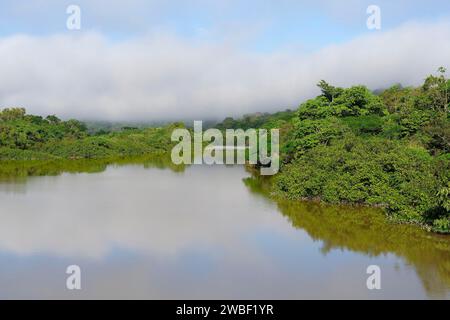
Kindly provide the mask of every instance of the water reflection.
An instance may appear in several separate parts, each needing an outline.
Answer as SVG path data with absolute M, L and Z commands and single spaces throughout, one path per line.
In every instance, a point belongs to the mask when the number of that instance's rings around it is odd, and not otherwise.
M 0 162 L 0 183 L 12 182 L 16 184 L 26 181 L 28 177 L 45 176 L 57 176 L 63 173 L 99 173 L 104 171 L 109 166 L 116 165 L 114 166 L 124 165 L 137 164 L 147 168 L 169 169 L 175 172 L 181 172 L 185 170 L 185 165 L 175 165 L 171 160 L 169 155 L 155 154 L 149 154 L 149 155 L 133 157 L 124 157 L 100 159 L 57 160 L 37 161 L 4 161 Z
M 449 298 L 450 256 L 449 239 L 425 233 L 414 227 L 388 224 L 376 210 L 320 206 L 316 204 L 274 200 L 267 196 L 266 180 L 251 177 L 242 167 L 209 166 L 176 167 L 164 158 L 155 157 L 143 159 L 120 159 L 105 161 L 71 161 L 63 163 L 26 163 L 0 167 L 0 298 L 269 298 L 421 298 L 428 297 Z M 78 263 L 84 271 L 84 289 L 80 292 L 70 292 L 64 289 L 66 265 Z M 383 291 L 371 292 L 365 288 L 365 268 L 370 264 L 379 264 L 383 271 Z
M 343 249 L 361 253 L 373 257 L 392 253 L 405 258 L 408 264 L 414 267 L 423 282 L 425 288 L 429 294 L 437 296 L 445 296 L 450 287 L 450 237 L 429 233 L 415 226 L 389 223 L 380 210 L 371 208 L 328 205 L 311 202 L 289 201 L 281 199 L 273 199 L 281 213 L 289 219 L 293 226 L 306 231 L 312 239 L 319 240 L 323 243 L 321 252 L 326 254 L 332 250 Z M 269 198 L 268 186 L 271 180 L 262 177 L 253 177 L 245 179 L 245 184 L 255 193 Z

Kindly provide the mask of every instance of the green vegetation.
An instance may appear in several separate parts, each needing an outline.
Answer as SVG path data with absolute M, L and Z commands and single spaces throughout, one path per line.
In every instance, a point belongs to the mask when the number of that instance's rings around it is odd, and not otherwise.
M 280 154 L 282 162 L 280 172 L 270 181 L 271 193 L 284 198 L 318 200 L 334 204 L 345 203 L 381 207 L 395 221 L 419 224 L 430 230 L 443 233 L 450 233 L 450 125 L 449 112 L 450 82 L 445 75 L 445 69 L 440 67 L 438 76 L 430 75 L 422 86 L 414 88 L 397 85 L 375 94 L 362 85 L 345 88 L 334 87 L 322 80 L 318 85 L 322 93 L 317 97 L 302 103 L 296 111 L 287 110 L 273 114 L 259 113 L 245 116 L 241 119 L 227 118 L 215 127 L 221 129 L 280 128 Z M 172 149 L 170 136 L 173 129 L 182 125 L 176 124 L 158 128 L 135 128 L 129 127 L 113 132 L 102 131 L 90 132 L 83 123 L 75 120 L 63 121 L 52 115 L 45 118 L 26 114 L 24 109 L 14 108 L 0 111 L 0 160 L 25 160 L 58 161 L 65 159 L 105 159 L 152 154 L 164 154 Z
M 280 154 L 282 161 L 280 173 L 270 180 L 272 194 L 279 197 L 296 200 L 315 200 L 336 204 L 340 203 L 381 207 L 391 219 L 398 222 L 418 224 L 436 232 L 450 233 L 450 127 L 449 112 L 450 82 L 445 76 L 445 70 L 441 67 L 437 76 L 430 75 L 420 87 L 415 88 L 396 85 L 376 95 L 362 85 L 345 88 L 334 87 L 322 80 L 318 85 L 322 94 L 301 104 L 295 112 L 286 114 L 280 127 Z M 268 127 L 278 120 L 278 115 L 257 117 L 260 127 Z M 245 117 L 242 121 L 226 120 L 221 125 L 232 127 L 249 122 Z
M 121 131 L 94 135 L 88 134 L 86 126 L 77 120 L 62 121 L 55 116 L 49 116 L 45 118 L 39 116 L 27 115 L 24 108 L 13 108 L 0 111 L 0 160 L 40 160 L 63 159 L 92 159 L 133 156 L 154 153 L 164 153 L 171 149 L 170 133 L 178 124 L 157 128 L 136 129 L 132 128 L 126 128 Z
M 57 176 L 63 173 L 96 173 L 103 172 L 108 166 L 115 165 L 138 165 L 147 168 L 169 169 L 175 172 L 183 172 L 186 166 L 180 165 L 176 165 L 172 162 L 169 154 L 152 153 L 147 155 L 128 157 L 102 158 L 100 159 L 78 159 L 72 160 L 52 159 L 46 160 L 6 161 L 2 161 L 0 167 L 0 182 L 4 181 L 19 182 L 26 181 L 29 176 Z
M 170 123 L 166 121 L 151 121 L 147 122 L 131 121 L 122 121 L 118 122 L 112 121 L 84 121 L 88 133 L 92 135 L 102 135 L 107 134 L 112 132 L 116 132 L 125 130 L 140 129 L 145 129 L 149 127 L 162 127 Z
M 421 224 L 437 232 L 450 232 L 449 188 L 450 174 L 450 133 L 449 110 L 450 81 L 445 78 L 445 70 L 440 68 L 438 76 L 429 76 L 422 87 L 414 88 L 403 88 L 397 85 L 384 91 L 379 95 L 372 94 L 365 86 L 355 86 L 347 89 L 334 87 L 322 81 L 318 84 L 323 94 L 301 104 L 282 139 L 281 154 L 283 162 L 280 174 L 274 178 L 273 193 L 292 199 L 316 199 L 330 203 L 348 203 L 383 207 L 390 217 L 397 221 Z
M 282 127 L 287 124 L 291 120 L 294 115 L 294 111 L 288 110 L 277 112 L 272 114 L 266 113 L 255 113 L 246 115 L 241 118 L 236 120 L 231 117 L 226 118 L 220 123 L 215 126 L 216 128 L 221 130 L 226 129 L 241 129 L 245 130 L 251 128 L 266 128 L 264 129 L 278 128 Z

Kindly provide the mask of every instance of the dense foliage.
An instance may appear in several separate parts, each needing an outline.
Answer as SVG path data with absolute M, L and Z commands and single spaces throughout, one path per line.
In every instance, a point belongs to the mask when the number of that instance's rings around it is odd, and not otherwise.
M 390 216 L 398 221 L 419 223 L 439 232 L 450 232 L 450 153 L 450 132 L 449 109 L 450 83 L 444 76 L 445 70 L 440 69 L 440 75 L 428 77 L 422 87 L 414 88 L 403 88 L 398 85 L 383 91 L 380 95 L 375 95 L 363 86 L 355 86 L 347 89 L 334 87 L 322 81 L 318 84 L 323 94 L 300 105 L 282 141 L 282 153 L 283 164 L 280 174 L 275 177 L 274 192 L 292 199 L 317 199 L 332 203 L 347 203 L 382 206 Z
M 0 160 L 35 160 L 58 159 L 85 159 L 140 155 L 150 153 L 159 153 L 168 151 L 171 145 L 170 134 L 175 125 L 158 128 L 149 128 L 143 129 L 125 128 L 121 131 L 102 134 L 89 135 L 84 124 L 76 120 L 62 121 L 55 116 L 49 116 L 45 118 L 39 116 L 27 115 L 24 108 L 13 108 L 0 111 Z
M 279 128 L 287 124 L 291 120 L 294 115 L 294 112 L 288 109 L 287 110 L 278 112 L 272 114 L 266 113 L 257 113 L 249 114 L 244 116 L 240 119 L 234 119 L 230 117 L 225 118 L 222 122 L 216 125 L 215 127 L 222 130 L 225 129 L 242 129 L 244 130 L 252 128 L 264 128 L 268 129 L 275 128 Z

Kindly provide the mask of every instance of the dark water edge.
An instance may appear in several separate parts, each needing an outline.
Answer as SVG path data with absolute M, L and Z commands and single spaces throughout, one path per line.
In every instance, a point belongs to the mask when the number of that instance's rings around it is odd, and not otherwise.
M 255 176 L 243 180 L 253 192 L 262 196 L 271 198 L 277 205 L 280 212 L 289 219 L 293 227 L 306 231 L 312 239 L 323 241 L 322 253 L 327 253 L 334 249 L 349 250 L 373 257 L 384 255 L 392 253 L 403 258 L 414 267 L 422 280 L 424 287 L 431 295 L 444 296 L 450 287 L 450 236 L 446 235 L 433 233 L 425 230 L 419 226 L 410 224 L 400 224 L 387 218 L 382 209 L 361 206 L 343 205 L 330 205 L 313 201 L 293 201 L 270 195 L 270 178 Z
M 17 183 L 26 181 L 28 177 L 45 176 L 57 176 L 66 173 L 99 173 L 105 171 L 108 166 L 115 166 L 136 164 L 143 165 L 144 168 L 150 168 L 169 169 L 176 172 L 181 172 L 185 170 L 185 165 L 176 165 L 172 163 L 169 155 L 156 153 L 133 157 L 118 157 L 112 158 L 90 159 L 56 160 L 42 160 L 20 161 L 0 161 L 0 182 L 12 182 Z
M 378 257 L 393 254 L 404 259 L 416 272 L 428 296 L 434 298 L 447 298 L 450 290 L 450 237 L 427 232 L 416 226 L 391 223 L 380 209 L 339 205 L 328 205 L 305 201 L 292 201 L 271 197 L 268 191 L 268 185 L 270 181 L 264 178 L 253 175 L 242 180 L 250 192 L 275 204 L 278 210 L 290 223 L 294 228 L 305 231 L 313 240 L 322 242 L 321 253 L 326 254 L 333 250 L 346 250 L 370 257 Z M 175 172 L 183 172 L 186 167 L 173 165 L 169 157 L 158 155 L 151 155 L 146 157 L 91 160 L 4 162 L 0 164 L 0 182 L 6 184 L 26 183 L 28 177 L 41 176 L 56 176 L 65 173 L 99 173 L 104 171 L 110 166 L 119 166 L 132 164 L 141 165 L 145 168 L 169 169 Z

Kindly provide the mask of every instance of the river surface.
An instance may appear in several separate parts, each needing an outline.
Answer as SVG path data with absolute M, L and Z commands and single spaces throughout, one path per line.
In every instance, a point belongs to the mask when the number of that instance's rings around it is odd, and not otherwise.
M 145 163 L 113 164 L 72 164 L 59 168 L 48 165 L 25 166 L 18 168 L 4 166 L 0 173 L 0 299 L 27 298 L 89 299 L 93 298 L 158 299 L 269 299 L 352 298 L 360 299 L 427 298 L 450 299 L 450 238 L 427 233 L 413 226 L 389 224 L 379 210 L 330 206 L 307 203 L 273 200 L 266 195 L 263 182 L 251 176 L 242 166 L 193 166 L 180 169 L 167 166 L 162 162 L 149 161 Z M 67 290 L 66 285 L 66 267 L 77 264 L 81 270 L 81 290 Z M 381 290 L 368 290 L 367 283 L 369 265 L 379 265 Z

